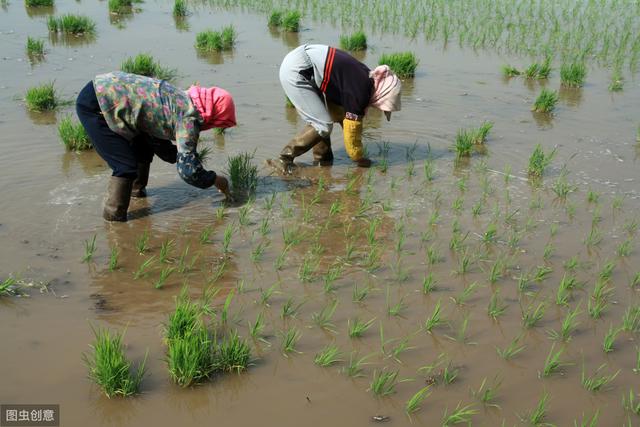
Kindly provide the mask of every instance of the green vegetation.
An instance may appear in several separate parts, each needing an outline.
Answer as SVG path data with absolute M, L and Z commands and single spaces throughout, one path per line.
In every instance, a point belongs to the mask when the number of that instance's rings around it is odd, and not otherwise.
M 94 35 L 96 23 L 90 18 L 83 15 L 66 14 L 59 17 L 49 16 L 47 23 L 48 28 L 50 32 L 58 33 L 59 32 L 66 34 L 78 36 L 83 35 Z
M 318 353 L 315 355 L 314 362 L 316 364 L 319 366 L 324 367 L 330 366 L 342 360 L 342 354 L 338 348 L 338 347 L 332 344 L 330 344 L 325 347 Z
M 557 91 L 553 91 L 543 88 L 539 95 L 536 99 L 532 108 L 532 111 L 539 113 L 548 113 L 553 111 L 558 100 L 558 95 Z
M 28 7 L 50 7 L 54 6 L 54 0 L 25 0 L 25 6 Z
M 430 395 L 430 389 L 431 385 L 427 385 L 414 394 L 405 404 L 405 410 L 407 414 L 411 414 L 419 410 L 420 406 L 424 399 Z
M 533 177 L 542 177 L 546 168 L 550 165 L 556 153 L 556 147 L 549 153 L 545 153 L 541 145 L 542 144 L 537 144 L 530 158 L 529 159 L 528 174 Z
M 226 335 L 215 347 L 213 353 L 213 366 L 215 370 L 225 372 L 235 371 L 238 373 L 247 369 L 250 363 L 251 357 L 251 351 L 247 341 L 239 337 L 237 331 L 234 330 L 232 333 Z
M 585 63 L 566 63 L 561 66 L 560 76 L 561 74 L 561 82 L 564 86 L 577 88 L 582 86 L 587 73 Z
M 472 404 L 464 406 L 459 402 L 454 410 L 450 413 L 448 412 L 448 408 L 446 408 L 443 417 L 442 422 L 442 426 L 445 427 L 452 425 L 459 424 L 464 424 L 471 425 L 471 419 L 478 411 L 474 409 Z
M 111 14 L 126 14 L 132 12 L 132 0 L 108 0 L 108 9 Z
M 34 87 L 28 89 L 25 95 L 25 102 L 28 110 L 38 112 L 53 110 L 59 106 L 61 102 L 54 87 L 54 83 L 50 82 Z
M 82 151 L 92 149 L 92 144 L 82 124 L 80 123 L 75 123 L 68 114 L 61 120 L 58 126 L 58 133 L 65 147 L 69 151 Z
M 223 27 L 221 31 L 208 30 L 197 33 L 195 47 L 199 50 L 206 52 L 219 52 L 233 49 L 236 39 L 236 31 L 232 24 L 228 26 Z
M 250 196 L 254 194 L 256 190 L 258 181 L 257 172 L 257 166 L 253 164 L 254 153 L 242 153 L 234 156 L 230 156 L 227 160 L 227 172 L 230 178 L 232 194 L 237 197 L 244 196 Z
M 466 157 L 469 157 L 474 146 L 473 139 L 473 132 L 463 129 L 457 131 L 454 148 L 456 152 L 456 158 L 459 159 Z
M 174 17 L 184 17 L 188 15 L 188 11 L 187 7 L 186 0 L 175 0 L 174 3 L 173 12 L 172 12 Z
M 82 263 L 87 263 L 91 261 L 92 260 L 96 250 L 96 241 L 97 235 L 94 234 L 91 239 L 87 240 L 84 241 L 85 251 L 85 253 L 82 259 Z
M 416 69 L 419 63 L 419 61 L 413 52 L 401 52 L 397 53 L 383 54 L 378 61 L 379 65 L 388 65 L 393 72 L 400 78 L 407 78 L 414 77 Z
M 345 50 L 352 51 L 362 51 L 367 49 L 367 39 L 366 34 L 362 31 L 358 31 L 348 35 L 340 35 L 340 48 Z
M 300 28 L 301 13 L 297 11 L 289 11 L 283 14 L 282 21 L 282 27 L 285 31 L 290 32 L 298 32 Z
M 271 27 L 278 27 L 282 25 L 282 17 L 283 13 L 282 11 L 274 10 L 270 15 L 268 21 L 268 26 Z
M 140 53 L 134 57 L 130 57 L 124 60 L 120 66 L 120 69 L 125 72 L 170 81 L 174 80 L 177 76 L 177 70 L 165 67 L 164 67 L 151 55 L 147 53 Z
M 44 41 L 40 40 L 28 36 L 27 41 L 26 48 L 27 54 L 30 58 L 43 57 L 45 52 L 44 49 Z
M 502 68 L 502 75 L 508 78 L 519 76 L 523 73 L 516 68 L 510 65 L 503 65 Z
M 147 357 L 139 364 L 135 373 L 131 368 L 131 363 L 126 357 L 124 350 L 123 339 L 124 333 L 113 333 L 106 329 L 97 329 L 92 328 L 95 338 L 90 355 L 83 354 L 83 358 L 89 369 L 89 377 L 100 386 L 107 397 L 132 395 L 139 392 L 140 384 L 146 372 L 145 368 Z

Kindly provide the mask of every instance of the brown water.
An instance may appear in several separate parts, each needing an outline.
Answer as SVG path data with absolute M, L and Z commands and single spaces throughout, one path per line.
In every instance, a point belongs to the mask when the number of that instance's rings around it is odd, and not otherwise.
M 367 147 L 375 161 L 383 159 L 383 141 L 389 141 L 388 172 L 352 170 L 337 129 L 333 136 L 337 160 L 333 168 L 306 168 L 296 180 L 281 180 L 263 166 L 256 200 L 249 210 L 250 225 L 239 226 L 239 207 L 230 207 L 224 220 L 215 219 L 222 198 L 213 191 L 201 191 L 180 182 L 172 165 L 153 162 L 148 200 L 133 201 L 128 224 L 106 224 L 101 220 L 102 198 L 109 171 L 96 153 L 65 153 L 57 137 L 55 121 L 73 110 L 70 105 L 51 115 L 28 113 L 20 99 L 28 87 L 53 79 L 64 98 L 72 100 L 82 86 L 96 74 L 117 68 L 124 58 L 147 51 L 165 65 L 179 69 L 181 87 L 194 82 L 220 85 L 234 93 L 240 125 L 222 137 L 203 137 L 215 150 L 208 167 L 223 171 L 227 155 L 254 150 L 261 166 L 303 125 L 287 108 L 276 76 L 280 60 L 292 46 L 307 42 L 336 44 L 341 30 L 305 20 L 303 32 L 287 36 L 267 30 L 265 16 L 200 8 L 176 29 L 169 2 L 147 2 L 128 20 L 112 23 L 105 2 L 56 2 L 55 13 L 81 12 L 97 20 L 97 34 L 93 42 L 49 41 L 45 13 L 28 13 L 22 3 L 13 1 L 0 11 L 1 62 L 0 125 L 2 132 L 0 238 L 0 278 L 13 274 L 32 284 L 29 298 L 0 298 L 0 403 L 60 403 L 63 426 L 110 425 L 369 425 L 373 414 L 390 416 L 389 425 L 438 425 L 444 412 L 460 403 L 476 405 L 475 425 L 518 425 L 546 390 L 551 396 L 547 421 L 563 426 L 600 409 L 600 426 L 627 423 L 620 396 L 640 387 L 634 371 L 636 335 L 622 331 L 611 354 L 602 352 L 602 340 L 610 325 L 619 325 L 625 309 L 638 305 L 638 293 L 627 285 L 638 269 L 638 249 L 622 260 L 614 250 L 628 236 L 623 226 L 638 215 L 638 153 L 636 143 L 639 85 L 630 77 L 620 95 L 607 92 L 609 71 L 590 68 L 585 88 L 563 92 L 553 118 L 531 114 L 530 107 L 541 86 L 500 77 L 501 63 L 526 64 L 531 60 L 436 45 L 389 36 L 370 36 L 371 49 L 360 59 L 373 66 L 381 52 L 410 48 L 422 59 L 415 79 L 404 83 L 403 109 L 388 123 L 372 111 L 365 126 Z M 231 307 L 241 334 L 247 336 L 247 324 L 262 310 L 267 320 L 266 343 L 254 343 L 254 365 L 244 374 L 221 376 L 190 390 L 171 384 L 164 360 L 162 329 L 184 280 L 197 298 L 220 261 L 223 230 L 231 222 L 237 225 L 227 270 L 215 286 L 230 289 L 245 281 Z M 149 349 L 149 376 L 143 381 L 141 397 L 108 400 L 90 383 L 81 356 L 93 339 L 89 323 L 126 331 L 127 355 L 138 362 Z M 542 379 L 538 376 L 553 342 L 546 332 L 559 328 L 567 309 L 554 304 L 555 290 L 563 275 L 563 262 L 575 254 L 584 263 L 576 274 L 586 287 L 574 293 L 570 306 L 581 304 L 580 324 L 565 348 L 563 373 Z M 172 275 L 161 290 L 153 288 L 161 267 L 154 266 L 149 277 L 133 280 L 133 271 L 167 239 L 176 240 L 175 258 L 187 247 L 200 255 L 191 272 Z M 297 269 L 314 243 L 315 232 L 323 249 L 317 275 L 344 258 L 347 241 L 355 241 L 355 255 L 346 265 L 333 293 L 325 294 L 321 278 L 302 284 Z M 450 146 L 458 128 L 478 125 L 485 120 L 494 121 L 485 156 L 474 155 L 468 166 L 455 167 Z M 426 375 L 418 368 L 434 363 L 441 354 L 461 371 L 452 385 L 436 384 L 418 412 L 409 419 L 404 412 L 404 402 L 425 385 Z M 233 24 L 240 33 L 235 51 L 200 59 L 193 48 L 196 31 Z M 333 341 L 345 353 L 373 354 L 361 378 L 351 379 L 339 371 L 346 363 L 323 369 L 313 364 L 314 354 Z M 587 316 L 587 302 L 598 272 L 608 259 L 617 262 L 611 282 L 615 287 L 610 307 L 599 321 Z M 541 189 L 526 182 L 526 162 L 536 143 L 559 150 Z M 368 389 L 373 370 L 387 368 L 407 378 L 390 397 L 376 398 Z M 468 254 L 479 255 L 466 275 L 455 274 L 460 255 L 448 249 L 455 219 L 467 237 Z M 578 190 L 568 197 L 577 212 L 571 219 L 550 188 L 565 163 Z M 621 372 L 606 390 L 591 394 L 580 385 L 583 360 L 587 374 L 607 362 L 606 373 Z M 370 273 L 362 266 L 370 248 L 365 237 L 368 221 L 379 217 L 380 268 Z M 595 205 L 586 202 L 587 190 L 599 191 L 603 242 L 594 249 L 585 247 Z M 283 270 L 276 272 L 272 265 L 284 247 L 281 229 L 299 225 L 307 237 L 289 250 Z M 522 330 L 520 304 L 548 300 L 546 315 L 536 328 Z M 554 269 L 550 277 L 520 296 L 516 277 L 545 263 Z M 502 381 L 495 407 L 485 407 L 469 392 L 497 375 Z M 297 355 L 281 355 L 279 331 L 294 324 L 303 332 Z M 380 352 L 379 326 L 388 340 L 408 337 L 412 348 L 394 360 Z M 310 316 L 335 298 L 339 304 L 332 321 L 336 334 L 318 329 Z M 31 65 L 23 54 L 27 35 L 47 40 L 46 61 Z M 263 217 L 270 217 L 269 246 L 260 262 L 251 262 L 250 253 L 261 239 L 258 230 Z M 439 299 L 449 324 L 426 334 L 420 327 Z M 495 346 L 503 347 L 522 332 L 526 349 L 509 363 L 498 357 Z M 487 317 L 486 308 L 494 289 L 500 289 L 508 310 L 496 322 Z M 486 277 L 497 256 L 508 254 L 511 266 L 503 278 L 491 286 Z M 377 319 L 361 340 L 348 339 L 348 319 Z M 296 319 L 282 320 L 279 311 L 290 295 L 303 304 Z M 478 240 L 493 217 L 497 208 L 498 242 L 487 246 Z M 483 175 L 494 189 L 477 219 L 470 207 L 480 199 Z M 481 286 L 465 305 L 457 306 L 450 298 L 476 280 Z M 81 264 L 84 242 L 96 233 L 99 247 L 92 263 Z M 303 212 L 315 193 L 320 175 L 327 187 L 303 224 Z M 280 286 L 267 308 L 256 304 L 260 291 L 278 282 Z M 436 179 L 425 184 L 421 167 L 430 154 L 435 159 Z M 133 243 L 146 229 L 150 236 L 150 253 L 139 256 Z M 432 271 L 439 284 L 431 295 L 421 294 L 422 278 Z M 434 244 L 444 261 L 428 267 L 424 251 Z M 114 245 L 120 249 L 120 268 L 108 272 L 109 251 Z M 364 303 L 351 302 L 355 285 L 372 287 Z M 402 222 L 407 236 L 400 258 L 396 252 L 397 227 Z M 464 344 L 452 339 L 466 315 L 469 323 Z M 387 307 L 403 298 L 406 305 L 400 316 L 388 316 Z M 505 243 L 514 230 L 521 232 L 520 246 L 512 252 Z M 357 211 L 370 190 L 373 206 L 361 217 Z M 198 237 L 205 227 L 212 226 L 211 243 L 201 244 Z M 554 255 L 546 262 L 541 254 L 548 241 L 555 246 Z M 398 259 L 408 278 L 399 282 L 393 267 Z M 464 208 L 456 215 L 451 204 L 462 195 Z M 615 196 L 625 196 L 622 210 L 611 208 Z M 428 223 L 440 199 L 438 225 Z M 275 192 L 277 202 L 269 213 L 265 202 Z M 560 87 L 557 69 L 546 86 Z M 508 164 L 514 177 L 506 184 L 502 173 Z M 331 216 L 330 205 L 340 200 L 342 211 Z M 530 201 L 541 198 L 543 209 L 530 209 Z M 466 178 L 466 192 L 459 191 L 459 179 Z M 514 223 L 507 224 L 504 217 L 515 211 Z M 552 222 L 558 225 L 557 235 L 549 236 Z M 630 414 L 630 425 L 638 425 L 637 415 Z M 416 175 L 407 174 L 413 161 Z M 421 241 L 429 229 L 431 241 Z M 486 172 L 476 167 L 486 161 Z

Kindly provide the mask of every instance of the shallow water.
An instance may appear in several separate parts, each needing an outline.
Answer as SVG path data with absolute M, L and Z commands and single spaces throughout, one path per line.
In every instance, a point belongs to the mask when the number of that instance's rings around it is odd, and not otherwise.
M 214 421 L 220 425 L 276 424 L 281 425 L 366 425 L 375 414 L 391 416 L 388 425 L 435 424 L 459 403 L 475 405 L 474 423 L 481 425 L 519 424 L 546 390 L 551 396 L 547 421 L 566 426 L 600 409 L 600 425 L 619 425 L 628 421 L 620 397 L 640 385 L 634 372 L 637 335 L 622 331 L 611 354 L 602 352 L 602 340 L 610 325 L 619 325 L 625 310 L 638 304 L 637 292 L 627 285 L 638 269 L 638 249 L 621 259 L 615 249 L 628 236 L 623 225 L 636 218 L 638 209 L 637 82 L 629 77 L 621 94 L 608 93 L 609 70 L 590 68 L 584 89 L 562 91 L 553 117 L 535 115 L 529 110 L 541 84 L 501 78 L 500 67 L 504 62 L 524 66 L 532 60 L 378 34 L 370 37 L 371 49 L 360 59 L 373 66 L 381 52 L 411 48 L 421 60 L 415 79 L 404 82 L 403 109 L 388 123 L 372 110 L 365 125 L 367 150 L 378 163 L 385 157 L 383 141 L 389 141 L 388 170 L 353 170 L 343 148 L 339 128 L 333 134 L 337 163 L 331 168 L 304 168 L 298 178 L 283 181 L 263 166 L 303 124 L 286 106 L 277 78 L 278 63 L 288 50 L 304 42 L 338 43 L 339 29 L 307 19 L 300 34 L 287 36 L 268 30 L 265 15 L 198 7 L 187 19 L 189 30 L 176 28 L 168 2 L 146 2 L 130 19 L 112 24 L 104 2 L 56 2 L 55 13 L 82 12 L 98 21 L 95 41 L 49 42 L 45 14 L 29 12 L 15 0 L 0 12 L 3 78 L 0 84 L 0 127 L 2 131 L 0 238 L 0 272 L 34 284 L 29 298 L 0 298 L 0 379 L 0 403 L 60 403 L 63 425 L 198 425 Z M 222 200 L 214 191 L 200 191 L 181 182 L 172 166 L 153 161 L 148 199 L 133 201 L 128 224 L 105 224 L 100 218 L 103 194 L 109 172 L 96 153 L 64 153 L 54 121 L 73 111 L 71 104 L 50 115 L 28 113 L 20 99 L 28 87 L 53 79 L 62 96 L 70 101 L 93 75 L 117 68 L 125 58 L 141 52 L 149 52 L 164 65 L 179 69 L 178 85 L 217 84 L 231 91 L 237 102 L 239 126 L 222 136 L 202 138 L 214 149 L 209 168 L 224 170 L 227 155 L 254 150 L 262 178 L 246 225 L 239 225 L 239 206 L 229 207 L 224 220 L 215 219 Z M 186 391 L 171 383 L 166 368 L 161 330 L 184 280 L 197 298 L 221 261 L 221 243 L 226 226 L 236 223 L 227 270 L 215 285 L 227 290 L 244 283 L 231 308 L 241 335 L 247 336 L 247 324 L 262 310 L 267 320 L 265 343 L 255 342 L 255 362 L 245 374 L 221 376 Z M 90 323 L 126 331 L 127 355 L 138 362 L 149 348 L 149 375 L 143 382 L 141 397 L 107 400 L 89 380 L 81 356 L 92 340 Z M 563 275 L 563 262 L 576 254 L 584 264 L 575 274 L 586 286 L 574 292 L 570 307 L 580 305 L 579 326 L 566 346 L 562 373 L 541 380 L 538 374 L 553 343 L 547 331 L 558 329 L 568 309 L 555 305 L 555 291 Z M 176 240 L 175 259 L 186 247 L 199 256 L 190 272 L 172 275 L 161 290 L 153 288 L 162 267 L 154 265 L 149 276 L 133 281 L 133 272 L 168 239 Z M 418 368 L 435 363 L 441 354 L 461 371 L 453 385 L 435 384 L 421 408 L 410 420 L 404 413 L 404 402 L 425 385 L 426 374 Z M 459 128 L 477 126 L 487 119 L 495 123 L 483 156 L 475 154 L 468 165 L 455 166 L 450 147 Z M 314 354 L 333 341 L 347 355 L 353 350 L 372 355 L 362 378 L 350 379 L 339 371 L 346 363 L 323 369 L 313 364 Z M 196 32 L 232 24 L 239 30 L 235 51 L 201 59 L 193 47 Z M 586 307 L 598 273 L 609 259 L 617 263 L 610 283 L 616 287 L 608 309 L 599 321 L 589 318 Z M 347 262 L 333 292 L 325 295 L 322 278 L 301 284 L 298 269 L 318 241 L 322 247 L 317 276 L 336 262 Z M 559 149 L 540 189 L 526 180 L 527 159 L 537 143 Z M 377 398 L 367 389 L 374 370 L 398 370 L 403 381 L 391 397 Z M 621 372 L 606 390 L 591 394 L 579 385 L 583 364 L 588 374 L 607 362 L 607 373 Z M 467 236 L 467 253 L 475 259 L 468 274 L 455 274 L 461 254 L 448 249 L 455 221 Z M 600 193 L 602 243 L 591 249 L 584 244 L 596 207 L 585 200 L 588 189 Z M 283 270 L 277 272 L 272 265 L 284 248 L 282 229 L 300 225 L 305 241 L 289 249 Z M 369 220 L 382 220 L 376 236 L 381 253 L 380 267 L 369 272 L 363 265 L 372 250 L 365 236 Z M 502 382 L 494 408 L 481 405 L 469 392 L 498 375 Z M 520 306 L 545 300 L 549 303 L 544 318 L 536 328 L 522 329 Z M 522 295 L 517 290 L 517 276 L 548 264 L 554 273 Z M 281 355 L 279 331 L 295 324 L 302 332 L 298 355 Z M 380 352 L 380 324 L 387 339 L 409 338 L 410 349 L 394 360 Z M 31 65 L 23 52 L 27 35 L 44 39 L 48 50 L 45 62 Z M 310 316 L 336 298 L 335 333 L 315 327 Z M 576 189 L 563 204 L 550 189 L 565 164 Z M 449 324 L 428 334 L 420 327 L 439 299 Z M 503 347 L 522 332 L 526 349 L 509 363 L 497 357 L 495 346 Z M 259 225 L 264 217 L 271 218 L 267 249 L 260 262 L 251 261 L 251 253 L 260 240 Z M 348 339 L 348 319 L 377 319 L 361 340 Z M 507 310 L 496 322 L 485 313 L 493 291 L 499 289 Z M 500 255 L 509 257 L 510 267 L 493 286 L 487 279 L 493 261 Z M 282 320 L 279 312 L 289 297 L 304 303 L 295 319 Z M 95 234 L 99 247 L 92 263 L 81 264 L 84 242 Z M 450 299 L 475 280 L 481 287 L 460 307 Z M 498 242 L 486 246 L 479 238 L 495 216 L 498 227 Z M 261 290 L 279 282 L 280 286 L 267 308 L 255 303 Z M 476 218 L 470 209 L 481 197 L 484 176 L 493 190 Z M 146 229 L 150 236 L 150 252 L 139 256 L 134 242 Z M 436 292 L 422 295 L 422 278 L 431 271 L 438 281 Z M 423 181 L 423 162 L 433 157 L 436 173 L 433 183 Z M 364 303 L 351 302 L 355 285 L 372 287 Z M 110 247 L 120 248 L 119 270 L 107 271 Z M 320 177 L 327 186 L 303 223 L 304 212 L 315 195 Z M 425 251 L 437 247 L 444 260 L 427 266 Z M 406 305 L 400 316 L 388 316 L 388 307 L 402 299 Z M 398 224 L 403 224 L 406 235 L 400 256 L 396 251 Z M 521 234 L 520 245 L 512 252 L 506 243 L 515 230 Z M 466 316 L 469 323 L 464 342 L 453 340 Z M 202 244 L 198 236 L 208 225 L 213 228 L 210 243 Z M 345 261 L 345 247 L 352 238 L 355 249 L 353 259 Z M 549 241 L 556 249 L 546 262 L 541 254 Z M 611 207 L 616 196 L 625 196 L 622 210 Z M 458 196 L 465 201 L 459 214 L 451 208 Z M 546 86 L 559 88 L 557 68 Z M 360 216 L 359 207 L 369 196 L 372 206 Z M 275 192 L 275 207 L 269 212 L 264 203 Z M 434 209 L 441 215 L 435 227 L 428 223 Z M 537 196 L 543 202 L 541 210 L 529 207 Z M 341 211 L 331 216 L 330 206 L 339 200 Z M 504 172 L 509 166 L 513 178 L 505 183 Z M 567 215 L 566 204 L 575 208 L 575 217 Z M 466 179 L 466 191 L 459 190 L 459 179 Z M 557 224 L 557 235 L 550 236 L 551 224 Z M 639 420 L 631 413 L 631 426 Z M 310 154 L 299 161 L 310 163 Z

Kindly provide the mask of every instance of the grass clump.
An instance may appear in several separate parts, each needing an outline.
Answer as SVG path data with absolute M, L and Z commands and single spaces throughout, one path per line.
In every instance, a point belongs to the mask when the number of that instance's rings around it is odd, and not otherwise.
M 357 31 L 352 34 L 348 35 L 344 35 L 340 36 L 340 45 L 341 49 L 352 51 L 362 51 L 367 49 L 367 37 L 363 31 Z
M 414 77 L 416 68 L 419 63 L 419 61 L 413 52 L 402 52 L 398 53 L 384 54 L 379 58 L 379 65 L 388 65 L 395 74 L 400 78 Z
M 554 91 L 543 88 L 535 101 L 533 106 L 532 111 L 540 113 L 548 113 L 553 111 L 558 100 L 558 95 L 557 91 Z
M 188 11 L 186 3 L 186 0 L 175 0 L 173 9 L 173 13 L 172 11 L 174 17 L 184 17 L 188 15 Z
M 231 181 L 232 193 L 236 196 L 253 195 L 256 190 L 258 181 L 257 174 L 257 166 L 253 164 L 254 154 L 246 152 L 228 158 L 227 163 L 227 171 Z
M 274 10 L 270 15 L 268 21 L 268 26 L 270 27 L 274 27 L 276 28 L 281 26 L 282 24 L 282 20 L 283 12 L 278 10 Z
M 26 47 L 27 55 L 31 58 L 44 56 L 44 41 L 40 40 L 28 36 L 27 41 Z
M 70 116 L 65 116 L 58 125 L 58 132 L 63 144 L 68 151 L 82 151 L 92 149 L 92 144 L 82 124 L 80 123 L 75 123 Z
M 225 372 L 229 372 L 233 371 L 240 372 L 246 370 L 250 363 L 251 357 L 251 350 L 246 340 L 239 337 L 237 331 L 235 331 L 228 335 L 216 345 L 213 358 L 213 367 L 217 370 Z
M 132 0 L 109 0 L 108 5 L 108 9 L 111 14 L 124 14 L 131 13 L 132 9 Z
M 170 81 L 176 78 L 178 70 L 164 67 L 151 55 L 144 52 L 133 57 L 129 57 L 122 62 L 120 69 L 125 72 Z
M 91 35 L 95 33 L 95 22 L 90 18 L 83 15 L 66 14 L 59 17 L 51 16 L 48 18 L 47 25 L 50 32 L 69 34 L 77 36 L 82 35 Z
M 36 86 L 28 89 L 25 96 L 25 102 L 28 110 L 38 112 L 53 110 L 60 105 L 61 102 L 57 95 L 53 82 L 51 82 Z
M 54 0 L 25 0 L 25 6 L 28 7 L 52 7 L 54 4 Z
M 456 158 L 460 159 L 464 157 L 469 157 L 473 148 L 474 144 L 473 140 L 474 136 L 473 131 L 463 129 L 457 131 L 454 148 L 456 152 Z
M 555 155 L 557 149 L 555 148 L 548 154 L 545 153 L 541 145 L 542 144 L 537 144 L 529 160 L 528 172 L 529 176 L 536 177 L 542 177 L 546 168 L 549 166 Z
M 131 363 L 126 357 L 122 341 L 124 334 L 113 333 L 106 329 L 92 329 L 96 340 L 91 346 L 93 350 L 91 355 L 83 354 L 83 358 L 89 369 L 89 377 L 102 388 L 107 397 L 118 396 L 127 396 L 135 394 L 139 391 L 140 384 L 146 372 L 145 368 L 147 355 L 133 373 L 131 369 Z
M 197 33 L 195 46 L 199 50 L 207 52 L 212 52 L 216 51 L 219 52 L 233 49 L 237 37 L 235 28 L 231 25 L 225 27 L 220 31 L 209 30 Z
M 516 68 L 510 65 L 503 65 L 502 68 L 502 73 L 505 77 L 509 78 L 518 76 L 522 74 L 522 72 Z
M 586 74 L 586 68 L 585 64 L 581 63 L 573 63 L 569 64 L 563 64 L 560 71 L 561 79 L 561 84 L 567 87 L 573 87 L 575 88 L 580 87 L 583 85 Z
M 300 23 L 301 13 L 297 11 L 289 11 L 283 14 L 282 21 L 282 27 L 285 31 L 290 32 L 298 32 L 300 27 Z

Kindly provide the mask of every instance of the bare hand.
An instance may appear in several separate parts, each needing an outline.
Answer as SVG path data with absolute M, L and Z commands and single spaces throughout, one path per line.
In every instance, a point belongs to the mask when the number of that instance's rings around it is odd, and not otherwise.
M 228 180 L 224 177 L 217 175 L 214 184 L 218 190 L 220 192 L 224 194 L 227 199 L 232 199 L 232 197 L 229 188 Z
M 356 163 L 358 167 L 368 168 L 372 165 L 372 161 L 370 159 L 366 158 L 362 158 L 358 160 L 357 159 Z

